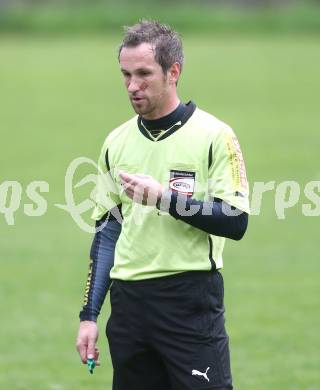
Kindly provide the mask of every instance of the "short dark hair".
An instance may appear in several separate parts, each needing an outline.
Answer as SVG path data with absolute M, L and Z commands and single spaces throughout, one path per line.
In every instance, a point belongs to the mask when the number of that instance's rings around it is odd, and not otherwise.
M 172 65 L 176 62 L 180 64 L 180 74 L 182 70 L 184 59 L 182 44 L 179 34 L 169 26 L 152 20 L 141 19 L 138 23 L 132 26 L 124 26 L 125 35 L 118 52 L 118 60 L 120 57 L 121 50 L 125 47 L 135 47 L 143 43 L 149 43 L 154 46 L 156 62 L 161 66 L 164 74 L 165 74 Z

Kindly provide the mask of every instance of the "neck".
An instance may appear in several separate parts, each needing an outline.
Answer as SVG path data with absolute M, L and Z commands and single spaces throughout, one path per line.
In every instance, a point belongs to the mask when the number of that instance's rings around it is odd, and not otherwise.
M 143 119 L 152 120 L 158 119 L 163 117 L 169 114 L 175 110 L 178 106 L 180 103 L 180 101 L 177 95 L 175 95 L 170 99 L 166 99 L 164 106 L 156 109 L 152 112 L 144 115 L 142 117 Z

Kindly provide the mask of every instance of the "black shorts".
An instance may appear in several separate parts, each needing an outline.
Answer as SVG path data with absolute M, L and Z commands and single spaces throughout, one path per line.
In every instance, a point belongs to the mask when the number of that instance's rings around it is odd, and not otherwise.
M 161 278 L 129 282 L 114 280 L 111 289 L 111 313 L 106 329 L 114 371 L 113 390 L 196 390 L 200 389 L 227 390 L 233 389 L 230 368 L 228 337 L 224 327 L 223 282 L 222 276 L 218 271 L 204 272 L 187 272 Z

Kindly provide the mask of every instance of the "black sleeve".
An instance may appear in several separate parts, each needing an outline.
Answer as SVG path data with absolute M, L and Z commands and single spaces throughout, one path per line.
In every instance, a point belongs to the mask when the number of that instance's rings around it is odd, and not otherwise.
M 246 231 L 248 223 L 248 214 L 229 205 L 220 199 L 216 199 L 212 202 L 208 201 L 200 201 L 168 190 L 157 204 L 157 209 L 168 212 L 174 218 L 185 222 L 194 227 L 213 235 L 220 236 L 236 240 L 240 240 L 244 235 Z
M 96 223 L 96 232 L 92 244 L 90 254 L 90 262 L 88 275 L 84 298 L 84 303 L 79 315 L 81 321 L 89 320 L 90 321 L 96 321 L 110 286 L 111 282 L 109 274 L 114 262 L 114 251 L 117 240 L 121 231 L 121 223 L 114 217 L 108 213 L 106 217 Z

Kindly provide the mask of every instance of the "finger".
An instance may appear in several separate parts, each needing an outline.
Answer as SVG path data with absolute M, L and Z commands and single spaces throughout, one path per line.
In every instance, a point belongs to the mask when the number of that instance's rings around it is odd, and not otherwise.
M 79 354 L 82 361 L 82 362 L 86 362 L 87 356 L 87 347 L 86 343 L 78 339 L 76 344 L 76 348 Z
M 87 362 L 87 350 L 86 346 L 83 346 L 78 349 L 78 350 L 81 360 L 84 364 Z
M 130 182 L 121 181 L 121 186 L 125 189 L 129 188 L 134 185 Z
M 132 178 L 131 178 L 128 180 L 124 180 L 121 178 L 120 177 L 120 182 L 122 186 L 122 187 L 127 188 L 129 186 L 133 186 L 137 185 L 137 180 L 136 180 Z M 142 179 L 137 179 L 140 180 Z
M 130 188 L 128 197 L 129 195 L 132 198 L 136 198 L 138 199 L 143 198 L 146 190 L 142 187 L 137 185 L 133 188 Z
M 135 174 L 125 174 L 123 175 L 119 175 L 121 180 L 125 183 L 137 184 L 137 183 L 141 181 L 141 178 L 137 177 L 137 175 Z
M 94 359 L 95 355 L 95 347 L 96 349 L 95 343 L 95 339 L 89 339 L 87 351 L 87 358 L 90 359 Z
M 126 191 L 125 191 L 127 196 L 132 199 L 133 199 L 133 198 L 135 195 L 135 191 L 131 189 L 130 189 Z
M 129 184 L 128 184 L 123 187 L 125 192 L 128 194 L 133 195 L 135 193 L 137 193 L 141 192 L 141 189 L 139 185 Z
M 139 199 L 143 200 L 141 199 L 144 197 L 145 191 L 147 194 L 147 187 L 143 186 L 140 184 L 136 184 L 136 185 L 128 183 L 127 183 L 122 186 L 124 191 L 129 198 L 133 199 L 138 201 L 139 204 Z
M 131 185 L 125 185 L 127 186 L 123 186 L 123 189 L 124 191 L 127 195 L 133 193 L 134 191 L 134 187 Z
M 123 171 L 119 171 L 118 173 L 120 178 L 125 181 L 126 181 L 126 182 L 131 180 L 131 177 L 132 175 Z

